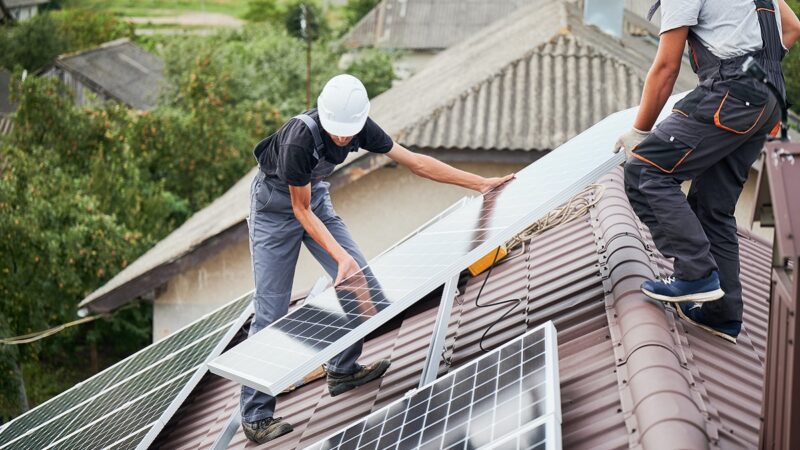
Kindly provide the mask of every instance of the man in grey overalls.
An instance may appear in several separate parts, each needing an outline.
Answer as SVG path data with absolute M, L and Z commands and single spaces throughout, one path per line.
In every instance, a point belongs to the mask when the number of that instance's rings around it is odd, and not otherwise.
M 328 81 L 318 99 L 318 108 L 297 116 L 283 125 L 279 131 L 260 142 L 254 150 L 260 169 L 251 186 L 251 208 L 248 224 L 255 283 L 254 305 L 255 315 L 248 334 L 253 335 L 288 312 L 294 274 L 301 243 L 305 245 L 339 287 L 350 277 L 362 277 L 371 280 L 370 291 L 379 290 L 367 269 L 360 272 L 368 263 L 332 206 L 328 183 L 323 181 L 348 154 L 361 148 L 376 153 L 382 153 L 422 177 L 471 189 L 486 192 L 512 178 L 513 174 L 498 178 L 486 178 L 457 169 L 428 156 L 413 153 L 394 142 L 369 116 L 369 101 L 363 83 L 349 75 L 339 75 Z M 276 402 L 274 397 L 243 386 L 241 392 L 241 412 L 243 429 L 248 439 L 262 444 L 292 431 L 292 426 L 279 418 L 273 417 Z M 379 360 L 365 367 L 356 363 L 363 347 L 360 341 L 329 361 L 327 379 L 330 395 L 335 396 L 382 376 L 389 366 L 389 360 Z M 339 298 L 343 303 L 351 300 Z
M 749 77 L 741 71 L 744 61 L 751 56 L 766 71 L 768 81 L 784 96 L 785 90 L 781 62 L 786 50 L 797 39 L 798 19 L 782 0 L 694 0 L 665 0 L 652 5 L 650 17 L 660 5 L 662 12 L 661 36 L 657 56 L 648 74 L 634 128 L 621 136 L 614 149 L 624 148 L 629 156 L 625 165 L 625 189 L 633 209 L 650 230 L 657 247 L 664 256 L 674 258 L 674 275 L 666 279 L 645 281 L 641 290 L 651 298 L 675 303 L 680 317 L 734 344 L 740 331 L 743 311 L 739 256 L 734 209 L 751 167 L 756 160 L 768 135 L 778 129 L 782 104 L 761 81 Z M 691 64 L 699 79 L 699 85 L 673 108 L 673 113 L 650 132 L 651 128 L 673 89 L 687 40 Z M 681 182 L 692 179 L 688 200 L 681 190 Z

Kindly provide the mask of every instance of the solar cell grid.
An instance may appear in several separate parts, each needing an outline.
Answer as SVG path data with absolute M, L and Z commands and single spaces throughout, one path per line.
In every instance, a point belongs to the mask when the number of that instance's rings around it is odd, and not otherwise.
M 116 442 L 120 437 L 139 432 L 143 426 L 152 426 L 172 401 L 177 393 L 184 387 L 194 373 L 187 373 L 173 379 L 154 390 L 143 393 L 139 397 L 125 399 L 118 408 L 106 416 L 76 428 L 64 430 L 64 435 L 46 446 L 40 447 L 44 450 L 49 449 L 101 449 Z
M 415 449 L 454 449 L 481 448 L 509 438 L 544 416 L 559 417 L 557 368 L 552 367 L 556 359 L 555 330 L 549 322 L 500 348 L 381 409 L 314 445 L 308 448 L 314 450 Z M 514 442 L 531 442 L 527 434 L 524 439 L 516 437 Z
M 297 310 L 280 319 L 210 363 L 211 372 L 276 396 L 290 384 L 394 317 L 499 245 L 505 242 L 585 188 L 622 161 L 624 155 L 609 152 L 621 130 L 627 129 L 638 111 L 634 108 L 610 116 L 519 172 L 515 180 L 485 195 L 466 199 L 388 251 L 373 259 L 367 267 L 336 289 L 330 288 Z M 666 116 L 681 95 L 671 97 L 662 114 Z M 326 310 L 329 314 L 318 315 L 319 310 Z
M 249 308 L 252 296 L 245 296 L 191 324 L 167 338 L 137 353 L 25 414 L 0 429 L 0 449 L 35 448 L 98 448 L 112 444 L 122 448 L 133 445 L 133 440 L 146 436 L 151 427 L 192 377 L 201 369 L 214 350 L 220 351 L 225 337 L 232 336 L 234 324 L 241 324 L 244 312 Z

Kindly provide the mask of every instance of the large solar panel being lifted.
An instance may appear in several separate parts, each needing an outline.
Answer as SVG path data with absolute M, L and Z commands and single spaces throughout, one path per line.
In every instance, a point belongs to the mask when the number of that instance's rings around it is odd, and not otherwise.
M 373 259 L 366 268 L 337 287 L 328 289 L 307 301 L 305 305 L 282 318 L 208 364 L 212 372 L 275 396 L 292 383 L 382 325 L 471 264 L 514 236 L 596 180 L 624 160 L 624 154 L 612 154 L 610 150 L 619 134 L 631 126 L 638 108 L 633 108 L 610 116 L 519 172 L 515 180 L 485 195 L 469 198 L 385 253 Z M 666 116 L 681 95 L 670 97 L 662 115 Z
M 206 371 L 205 362 L 221 352 L 249 316 L 253 296 L 247 295 L 205 316 L 197 321 L 90 378 L 15 419 L 0 428 L 0 450 L 13 449 L 90 449 L 109 448 L 122 449 L 146 447 L 169 418 L 170 413 Z
M 310 447 L 311 450 L 424 449 L 531 448 L 560 441 L 560 400 L 558 375 L 556 333 L 551 321 L 543 325 L 391 404 Z M 546 423 L 549 417 L 557 427 L 548 433 Z

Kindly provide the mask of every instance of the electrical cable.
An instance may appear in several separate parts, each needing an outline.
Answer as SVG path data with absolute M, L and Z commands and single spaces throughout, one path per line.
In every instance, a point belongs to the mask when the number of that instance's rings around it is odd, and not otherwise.
M 506 310 L 503 314 L 488 327 L 484 331 L 479 341 L 479 348 L 484 352 L 490 351 L 486 349 L 483 344 L 485 339 L 490 331 L 516 309 L 517 306 L 522 303 L 523 299 L 521 298 L 516 298 L 501 300 L 492 303 L 480 304 L 479 301 L 485 286 L 497 261 L 500 250 L 499 246 L 495 253 L 494 258 L 480 287 L 475 300 L 475 308 L 484 308 L 512 303 L 511 307 Z
M 5 345 L 16 345 L 32 343 L 60 332 L 68 328 L 93 321 L 104 316 L 100 315 L 95 315 L 82 318 L 44 330 L 27 334 L 5 338 L 0 338 L 0 344 Z
M 570 222 L 587 214 L 592 207 L 596 205 L 605 192 L 605 185 L 592 184 L 571 198 L 563 205 L 553 210 L 507 242 L 505 247 L 509 250 L 551 229 Z M 524 299 L 520 298 L 507 299 L 485 304 L 479 302 L 484 289 L 498 260 L 500 246 L 495 251 L 493 260 L 486 272 L 486 276 L 482 282 L 475 299 L 475 308 L 484 308 L 514 303 L 503 314 L 485 329 L 479 341 L 479 348 L 484 352 L 490 351 L 484 347 L 484 342 L 491 330 L 511 314 Z M 448 366 L 452 365 L 452 359 L 455 349 L 455 339 L 451 348 L 450 356 L 445 356 L 447 348 L 443 353 L 443 360 Z M 459 317 L 456 328 L 460 326 L 463 313 Z

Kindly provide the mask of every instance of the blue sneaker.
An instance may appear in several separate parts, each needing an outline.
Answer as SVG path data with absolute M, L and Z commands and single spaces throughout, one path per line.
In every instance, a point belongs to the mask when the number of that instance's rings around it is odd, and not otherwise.
M 711 325 L 702 310 L 702 305 L 698 303 L 690 304 L 685 303 L 679 304 L 674 304 L 680 318 L 708 332 L 729 342 L 736 344 L 738 336 L 741 330 L 741 322 L 735 321 L 727 322 L 720 324 Z
M 652 299 L 668 302 L 704 302 L 717 300 L 723 297 L 724 293 L 720 286 L 718 274 L 715 270 L 707 277 L 702 279 L 690 281 L 682 280 L 672 277 L 662 280 L 647 280 L 641 286 L 641 291 Z

